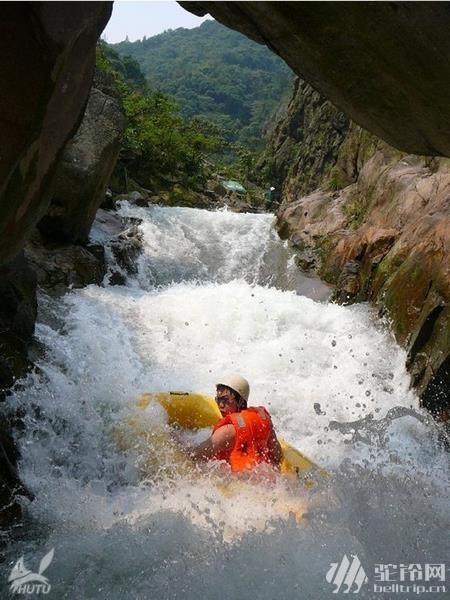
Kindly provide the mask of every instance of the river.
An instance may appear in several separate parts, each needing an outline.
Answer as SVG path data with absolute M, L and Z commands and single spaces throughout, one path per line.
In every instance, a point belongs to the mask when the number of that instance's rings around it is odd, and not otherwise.
M 319 600 L 350 597 L 336 572 L 325 579 L 332 565 L 356 555 L 369 581 L 363 582 L 357 598 L 445 598 L 444 591 L 377 591 L 384 565 L 393 564 L 391 582 L 443 586 L 442 572 L 427 582 L 431 564 L 449 566 L 449 463 L 438 428 L 420 407 L 405 368 L 405 354 L 367 304 L 344 307 L 329 302 L 326 287 L 299 274 L 287 245 L 279 240 L 273 228 L 273 215 L 161 207 L 139 208 L 123 203 L 120 209 L 123 216 L 140 218 L 144 246 L 134 275 L 128 275 L 126 286 L 92 285 L 55 300 L 41 295 L 36 337 L 41 351 L 37 371 L 22 381 L 3 409 L 24 411 L 24 428 L 18 440 L 23 455 L 19 474 L 37 497 L 32 503 L 24 499 L 25 524 L 9 537 L 1 573 L 0 595 L 10 597 L 8 575 L 21 555 L 27 568 L 36 573 L 42 557 L 54 547 L 54 558 L 44 573 L 52 587 L 48 598 L 107 599 L 278 599 Z M 249 485 L 235 494 L 222 494 L 212 471 L 205 470 L 195 478 L 156 471 L 143 478 L 140 452 L 119 450 L 114 432 L 133 410 L 136 398 L 146 390 L 193 390 L 213 394 L 218 376 L 233 370 L 250 379 L 250 403 L 263 404 L 271 410 L 277 433 L 329 471 L 312 489 L 281 482 Z M 300 520 L 283 508 L 287 498 L 304 506 L 307 514 Z M 148 426 L 163 426 L 164 416 L 154 410 L 142 417 Z

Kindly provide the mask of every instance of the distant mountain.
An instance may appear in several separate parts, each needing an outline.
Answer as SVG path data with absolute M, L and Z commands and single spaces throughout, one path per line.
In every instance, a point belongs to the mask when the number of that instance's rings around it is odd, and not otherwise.
M 229 140 L 238 141 L 253 149 L 260 147 L 264 129 L 285 95 L 291 91 L 293 75 L 289 67 L 276 55 L 267 48 L 252 41 L 241 34 L 227 28 L 215 21 L 207 20 L 198 28 L 169 30 L 156 36 L 134 42 L 126 41 L 111 45 L 122 57 L 129 56 L 137 60 L 151 88 L 160 90 L 173 96 L 180 105 L 182 115 L 187 117 L 202 116 L 221 126 Z

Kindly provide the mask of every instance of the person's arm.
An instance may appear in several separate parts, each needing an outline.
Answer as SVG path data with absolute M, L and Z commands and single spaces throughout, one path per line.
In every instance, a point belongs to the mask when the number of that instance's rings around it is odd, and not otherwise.
M 279 466 L 283 458 L 283 452 L 280 443 L 272 426 L 272 430 L 267 444 L 268 450 L 268 454 L 270 462 L 275 465 Z
M 205 461 L 211 459 L 218 453 L 231 450 L 234 445 L 236 437 L 234 426 L 230 424 L 222 426 L 218 429 L 205 441 L 193 447 L 186 448 L 189 455 L 193 460 L 200 461 Z

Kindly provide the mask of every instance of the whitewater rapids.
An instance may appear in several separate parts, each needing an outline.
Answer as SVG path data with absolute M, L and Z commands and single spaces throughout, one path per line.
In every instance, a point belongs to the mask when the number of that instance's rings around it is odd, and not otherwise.
M 321 600 L 347 596 L 325 580 L 330 564 L 356 553 L 370 578 L 376 563 L 444 563 L 449 560 L 449 466 L 439 429 L 420 407 L 405 368 L 405 354 L 367 305 L 343 307 L 327 301 L 328 291 L 322 284 L 299 275 L 289 249 L 273 231 L 273 216 L 180 208 L 135 208 L 123 202 L 121 215 L 142 219 L 143 250 L 134 275 L 122 286 L 92 286 L 71 292 L 58 302 L 42 295 L 36 335 L 42 352 L 37 371 L 21 382 L 3 409 L 24 411 L 24 429 L 17 440 L 22 452 L 20 475 L 36 497 L 33 502 L 24 501 L 26 524 L 8 539 L 0 589 L 8 597 L 8 574 L 22 554 L 28 567 L 36 572 L 39 561 L 52 547 L 56 552 L 46 574 L 53 587 L 49 597 L 87 599 L 237 599 L 241 598 Z M 263 488 L 257 485 L 230 496 L 219 492 L 213 469 L 196 477 L 142 477 L 139 452 L 120 452 L 112 431 L 133 409 L 136 398 L 145 391 L 184 390 L 213 394 L 216 380 L 225 371 L 237 371 L 250 380 L 251 402 L 269 407 L 278 434 L 326 468 L 331 475 L 312 490 L 286 488 L 282 481 Z M 283 509 L 284 498 L 294 498 L 308 513 L 301 521 Z M 164 416 L 154 411 L 146 416 L 149 426 L 163 424 Z M 361 598 L 390 598 L 364 587 L 357 596 Z

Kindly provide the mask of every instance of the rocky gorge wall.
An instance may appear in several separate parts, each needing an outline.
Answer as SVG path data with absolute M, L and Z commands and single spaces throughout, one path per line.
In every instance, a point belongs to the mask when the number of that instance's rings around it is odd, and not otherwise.
M 350 121 L 348 117 L 302 80 L 296 77 L 289 104 L 284 109 L 269 134 L 265 149 L 256 164 L 255 173 L 265 181 L 269 181 L 276 190 L 281 191 L 284 198 L 307 193 L 317 187 L 327 176 L 336 177 L 337 173 L 332 170 L 336 163 L 339 149 L 349 129 Z M 347 183 L 351 181 L 344 172 L 339 173 L 340 181 L 344 179 Z
M 347 122 L 345 134 L 333 124 L 346 121 L 325 99 L 312 95 L 309 86 L 298 85 L 283 121 L 276 126 L 271 144 L 261 163 L 283 166 L 279 173 L 282 180 L 282 203 L 277 212 L 277 227 L 282 238 L 289 239 L 297 251 L 296 261 L 301 269 L 315 274 L 335 287 L 334 298 L 341 302 L 371 301 L 388 321 L 399 343 L 406 347 L 408 354 L 408 368 L 424 405 L 441 418 L 447 418 L 450 407 L 449 361 L 450 357 L 450 160 L 405 154 L 393 148 L 351 122 Z M 309 135 L 315 136 L 315 163 L 308 165 Z M 305 133 L 297 138 L 295 151 L 285 154 L 292 143 L 292 132 L 300 129 Z M 323 156 L 329 157 L 328 168 L 323 168 Z M 305 124 L 305 115 L 309 115 L 309 122 Z
M 21 375 L 26 367 L 26 350 L 33 334 L 36 311 L 36 276 L 21 256 L 25 244 L 32 235 L 37 224 L 48 211 L 52 200 L 58 192 L 58 178 L 65 160 L 63 153 L 67 143 L 78 131 L 86 107 L 89 114 L 91 88 L 94 71 L 96 43 L 111 14 L 112 2 L 85 3 L 37 2 L 33 3 L 5 3 L 2 8 L 1 33 L 0 37 L 2 88 L 0 93 L 2 150 L 0 160 L 0 274 L 2 290 L 0 301 L 0 390 L 8 387 L 15 378 Z M 76 197 L 73 201 L 79 213 L 87 210 L 92 197 L 83 205 L 82 198 Z M 79 163 L 82 151 L 78 150 L 78 156 L 72 154 L 69 160 Z M 71 216 L 73 228 L 76 220 Z M 72 241 L 66 237 L 64 244 Z
M 3 5 L 0 34 L 2 88 L 0 94 L 1 121 L 0 126 L 2 145 L 0 168 L 0 265 L 11 259 L 21 250 L 30 232 L 46 211 L 50 201 L 53 175 L 59 155 L 67 141 L 77 128 L 90 92 L 95 62 L 95 44 L 111 14 L 112 2 L 85 3 L 39 2 L 30 3 L 10 2 Z

